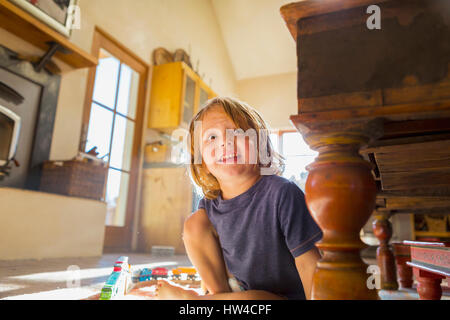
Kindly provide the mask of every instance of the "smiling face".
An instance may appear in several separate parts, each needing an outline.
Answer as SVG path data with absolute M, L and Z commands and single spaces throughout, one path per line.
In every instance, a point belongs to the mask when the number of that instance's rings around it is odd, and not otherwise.
M 237 176 L 245 176 L 257 174 L 259 173 L 258 167 L 256 163 L 256 156 L 257 152 L 256 148 L 257 142 L 256 137 L 247 138 L 242 134 L 230 134 L 235 130 L 239 129 L 221 106 L 214 106 L 205 114 L 202 120 L 201 143 L 201 152 L 203 160 L 203 165 L 206 166 L 207 170 L 220 181 L 230 180 Z

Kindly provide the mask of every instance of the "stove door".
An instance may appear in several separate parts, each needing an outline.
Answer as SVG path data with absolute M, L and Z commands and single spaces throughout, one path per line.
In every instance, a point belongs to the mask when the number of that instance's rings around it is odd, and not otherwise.
M 19 116 L 10 110 L 0 104 L 0 166 L 5 164 L 14 157 L 19 137 L 20 129 L 20 124 L 21 120 Z

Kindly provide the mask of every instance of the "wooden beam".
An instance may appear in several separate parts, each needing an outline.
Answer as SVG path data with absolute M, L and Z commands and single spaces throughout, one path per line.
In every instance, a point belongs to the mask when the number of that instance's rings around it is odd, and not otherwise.
M 391 209 L 403 209 L 408 208 L 414 209 L 429 208 L 429 207 L 436 208 L 450 208 L 450 197 L 394 197 L 386 199 L 386 208 Z
M 383 190 L 403 190 L 419 186 L 432 188 L 442 186 L 448 186 L 450 179 L 450 168 L 432 168 L 430 169 L 425 169 L 415 170 L 411 172 L 397 172 L 381 173 L 382 184 Z
M 389 216 L 396 214 L 408 214 L 421 215 L 425 214 L 442 215 L 450 215 L 450 207 L 446 207 L 448 208 L 441 208 L 435 209 L 437 208 L 421 209 L 397 209 L 393 210 L 385 208 L 377 208 L 376 213 L 378 214 L 391 215 Z
M 382 191 L 377 194 L 377 198 L 381 198 L 385 199 L 399 197 L 448 197 L 450 200 L 450 186 L 446 186 L 438 188 L 437 187 L 433 188 L 424 188 L 420 186 L 415 187 L 417 188 L 412 189 L 396 191 L 397 190 L 387 191 Z
M 432 119 L 414 120 L 398 122 L 393 121 L 384 123 L 384 134 L 383 138 L 393 138 L 391 137 L 410 135 L 417 134 L 421 134 L 441 132 L 450 132 L 450 118 L 441 118 L 437 119 Z
M 392 146 L 408 144 L 444 140 L 450 140 L 450 133 L 444 133 L 442 134 L 433 134 L 421 136 L 417 136 L 396 138 L 383 140 L 378 140 L 373 142 L 366 147 L 361 149 L 359 153 L 366 154 L 379 152 L 388 146 Z
M 293 122 L 307 123 L 323 121 L 324 122 L 335 122 L 340 120 L 351 119 L 384 118 L 388 121 L 398 121 L 417 120 L 450 117 L 450 99 L 445 100 L 431 101 L 384 106 L 372 107 L 366 107 L 355 109 L 345 109 L 322 112 L 315 112 L 301 113 L 297 115 L 291 115 L 289 119 Z

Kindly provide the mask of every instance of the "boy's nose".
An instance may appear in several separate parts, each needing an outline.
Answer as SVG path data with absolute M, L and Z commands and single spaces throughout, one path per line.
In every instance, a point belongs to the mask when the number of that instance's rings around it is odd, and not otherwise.
M 235 139 L 233 138 L 235 137 L 228 139 L 226 142 L 227 147 L 234 147 L 235 143 L 234 142 Z M 225 147 L 225 141 L 224 143 L 223 141 L 221 146 L 224 147 Z
M 231 145 L 232 144 L 232 140 L 230 139 L 226 141 L 227 145 Z M 225 141 L 223 141 L 222 144 L 222 146 L 225 146 Z

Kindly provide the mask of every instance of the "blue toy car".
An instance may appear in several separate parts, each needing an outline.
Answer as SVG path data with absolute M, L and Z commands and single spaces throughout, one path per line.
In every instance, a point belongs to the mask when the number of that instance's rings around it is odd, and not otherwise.
M 143 268 L 140 273 L 139 276 L 139 280 L 140 282 L 144 281 L 148 281 L 151 280 L 152 272 L 152 270 L 148 268 Z

